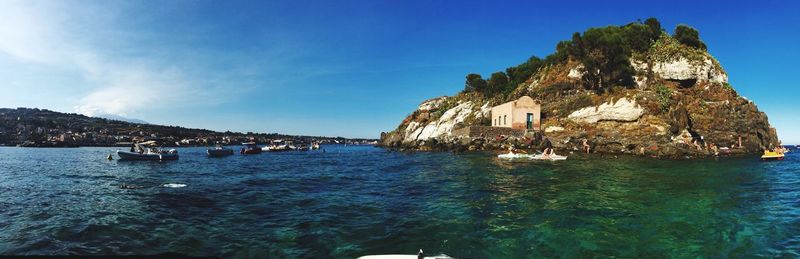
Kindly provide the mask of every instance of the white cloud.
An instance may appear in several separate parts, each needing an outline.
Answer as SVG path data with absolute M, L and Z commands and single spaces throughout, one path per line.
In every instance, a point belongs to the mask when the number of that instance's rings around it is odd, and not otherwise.
M 142 35 L 153 36 L 144 32 L 125 31 L 113 23 L 124 18 L 114 16 L 116 12 L 95 6 L 76 6 L 70 2 L 49 1 L 45 2 L 27 1 L 0 1 L 0 53 L 22 64 L 39 66 L 46 70 L 68 71 L 81 80 L 80 85 L 55 85 L 51 86 L 29 85 L 27 91 L 46 91 L 66 87 L 73 96 L 67 101 L 74 111 L 89 115 L 106 114 L 127 115 L 178 106 L 197 105 L 196 99 L 215 97 L 216 102 L 222 101 L 231 94 L 222 95 L 224 88 L 208 86 L 222 80 L 224 76 L 204 75 L 204 80 L 187 73 L 186 63 L 164 55 L 171 52 L 170 48 L 147 49 L 156 45 L 157 39 L 143 39 Z M 3 92 L 23 94 L 18 88 Z
M 26 62 L 50 64 L 54 63 L 59 56 L 52 51 L 52 47 L 48 46 L 50 37 L 55 34 L 44 20 L 35 13 L 36 6 L 31 3 L 20 1 L 7 1 L 0 4 L 0 40 L 0 51 L 22 61 Z
M 91 71 L 96 80 L 104 82 L 103 86 L 90 92 L 80 100 L 80 105 L 74 106 L 77 112 L 91 116 L 99 114 L 111 114 L 125 116 L 132 112 L 162 107 L 178 100 L 186 88 L 179 74 L 170 72 L 158 73 L 151 71 L 126 68 L 123 72 L 119 70 L 98 68 L 94 65 L 88 65 L 86 70 Z

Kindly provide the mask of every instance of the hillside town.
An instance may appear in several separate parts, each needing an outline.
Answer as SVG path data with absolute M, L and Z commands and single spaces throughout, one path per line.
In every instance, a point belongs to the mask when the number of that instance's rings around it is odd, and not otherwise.
M 302 143 L 339 144 L 374 144 L 377 140 L 367 139 L 351 139 L 340 137 L 296 136 L 273 133 L 262 133 L 219 132 L 203 129 L 192 129 L 175 126 L 167 126 L 132 123 L 121 121 L 90 117 L 77 114 L 60 113 L 44 109 L 28 108 L 20 108 L 14 109 L 0 108 L 0 146 L 47 147 L 111 146 L 129 146 L 133 143 L 148 141 L 155 141 L 164 146 L 176 147 L 184 146 L 237 145 L 245 142 L 268 143 L 273 140 L 282 139 Z

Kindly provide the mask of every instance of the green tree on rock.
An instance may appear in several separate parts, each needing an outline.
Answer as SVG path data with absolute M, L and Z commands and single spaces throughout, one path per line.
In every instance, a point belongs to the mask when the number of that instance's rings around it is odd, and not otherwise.
M 630 86 L 633 82 L 632 78 L 634 70 L 630 65 L 629 58 L 631 50 L 625 31 L 621 27 L 611 26 L 601 28 L 592 28 L 586 31 L 581 38 L 584 49 L 580 52 L 585 53 L 584 56 L 579 58 L 582 62 L 587 72 L 583 78 L 590 88 L 597 90 L 602 90 L 606 87 L 615 85 Z
M 509 86 L 509 79 L 507 75 L 503 72 L 494 72 L 491 76 L 487 83 L 488 83 L 488 87 L 486 93 L 488 96 L 493 96 L 500 93 L 504 93 L 508 90 Z
M 679 42 L 684 45 L 696 48 L 703 50 L 707 49 L 705 44 L 699 39 L 699 32 L 695 29 L 686 25 L 678 25 L 675 30 L 673 37 Z
M 656 18 L 652 17 L 645 20 L 644 24 L 649 28 L 649 32 L 651 40 L 654 42 L 658 40 L 662 33 L 662 29 L 660 23 Z
M 529 79 L 532 75 L 536 73 L 540 67 L 544 64 L 544 61 L 538 57 L 532 55 L 526 62 L 519 65 L 515 67 L 510 67 L 506 69 L 506 73 L 509 78 L 511 82 L 509 83 L 513 86 L 516 86 L 524 82 Z
M 647 51 L 654 42 L 652 38 L 650 28 L 644 24 L 638 23 L 632 23 L 623 27 L 623 32 L 626 45 L 632 50 L 638 52 L 642 53 Z
M 463 89 L 467 92 L 483 92 L 486 90 L 487 86 L 487 82 L 483 79 L 482 79 L 481 75 L 473 73 L 471 73 L 466 76 L 465 89 Z

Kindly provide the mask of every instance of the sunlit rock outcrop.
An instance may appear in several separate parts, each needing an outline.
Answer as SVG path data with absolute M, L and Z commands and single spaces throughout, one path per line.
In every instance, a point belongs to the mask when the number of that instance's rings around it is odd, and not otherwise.
M 622 98 L 615 102 L 607 102 L 595 107 L 588 107 L 572 112 L 567 118 L 580 122 L 589 123 L 594 123 L 600 121 L 612 121 L 629 122 L 638 120 L 644 113 L 644 109 L 633 101 L 629 100 L 626 98 Z

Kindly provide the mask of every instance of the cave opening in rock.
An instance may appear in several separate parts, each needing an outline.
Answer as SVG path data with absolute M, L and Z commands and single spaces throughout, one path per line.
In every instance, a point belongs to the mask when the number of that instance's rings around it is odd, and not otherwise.
M 697 81 L 697 79 L 691 79 L 679 80 L 673 79 L 668 81 L 676 82 L 680 88 L 690 88 L 696 85 Z

